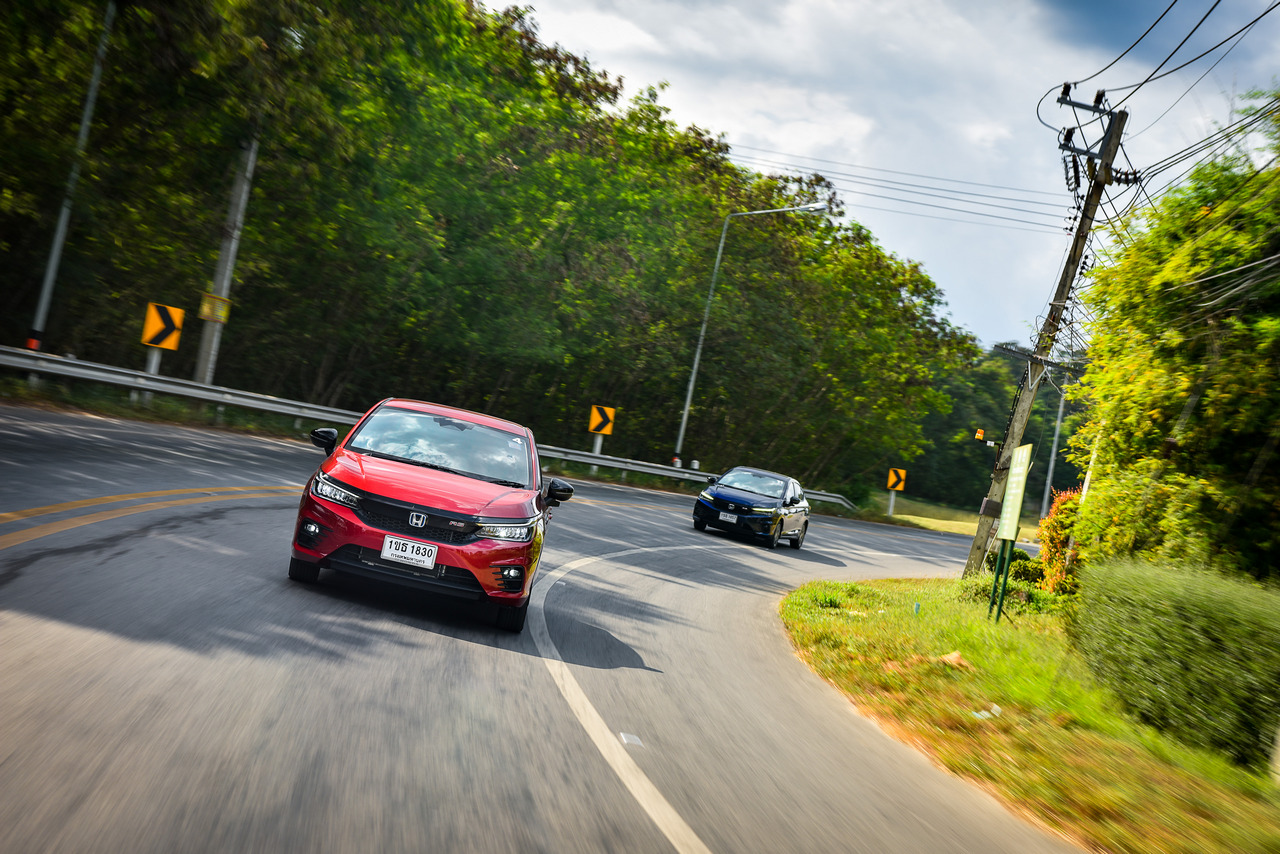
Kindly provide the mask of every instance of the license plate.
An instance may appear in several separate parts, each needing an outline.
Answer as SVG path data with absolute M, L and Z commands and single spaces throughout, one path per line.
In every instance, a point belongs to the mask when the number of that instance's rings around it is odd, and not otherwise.
M 719 520 L 723 522 L 732 523 L 738 523 L 738 515 L 725 512 L 719 512 Z
M 426 569 L 433 569 L 438 546 L 385 535 L 381 553 L 383 559 L 405 563 Z

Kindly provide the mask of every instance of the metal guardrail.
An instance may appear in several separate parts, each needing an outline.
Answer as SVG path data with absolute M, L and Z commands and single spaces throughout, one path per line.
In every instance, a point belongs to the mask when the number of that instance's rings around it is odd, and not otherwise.
M 0 367 L 118 385 L 141 391 L 167 394 L 339 424 L 354 424 L 364 413 L 327 407 L 169 377 L 17 348 L 0 346 Z M 650 474 L 706 483 L 707 472 L 558 447 L 538 445 L 539 455 L 546 458 L 597 465 L 624 471 Z M 806 495 L 811 499 L 839 504 L 850 510 L 857 510 L 856 506 L 839 494 L 806 490 Z
M 17 348 L 0 346 L 0 366 L 28 371 L 125 386 L 136 390 L 174 395 L 305 418 L 353 425 L 364 414 L 243 391 L 90 362 Z

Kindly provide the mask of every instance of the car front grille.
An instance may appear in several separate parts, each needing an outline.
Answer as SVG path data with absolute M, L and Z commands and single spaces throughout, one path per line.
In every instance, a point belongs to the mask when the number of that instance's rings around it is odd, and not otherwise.
M 416 537 L 449 544 L 465 544 L 477 539 L 475 532 L 479 526 L 474 518 L 453 514 L 446 514 L 434 509 L 393 502 L 367 495 L 362 496 L 355 511 L 359 519 L 369 526 L 392 533 Z M 426 525 L 419 527 L 412 526 L 409 522 L 411 513 L 419 513 L 426 517 Z

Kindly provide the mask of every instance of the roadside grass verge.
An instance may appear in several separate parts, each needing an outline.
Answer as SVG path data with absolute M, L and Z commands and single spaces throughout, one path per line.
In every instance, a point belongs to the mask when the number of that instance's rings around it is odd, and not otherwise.
M 1006 600 L 1006 618 L 996 625 L 987 616 L 990 575 L 984 581 L 894 580 L 853 583 L 812 582 L 783 599 L 779 612 L 800 657 L 890 734 L 920 749 L 947 770 L 982 785 L 1017 810 L 1089 847 L 1115 852 L 1280 852 L 1280 795 L 1268 777 L 1232 766 L 1226 759 L 1181 745 L 1129 719 L 1108 692 L 1093 683 L 1082 661 L 1069 649 L 1059 613 L 1032 613 L 1017 594 Z
M 881 490 L 873 493 L 864 504 L 864 512 L 858 517 L 868 521 L 874 521 L 971 536 L 976 534 L 979 516 L 976 511 L 965 510 L 900 494 L 895 499 L 894 516 L 887 516 L 888 502 L 887 493 Z M 1025 515 L 1019 520 L 1020 528 L 1019 541 L 1034 541 L 1039 520 L 1033 515 Z

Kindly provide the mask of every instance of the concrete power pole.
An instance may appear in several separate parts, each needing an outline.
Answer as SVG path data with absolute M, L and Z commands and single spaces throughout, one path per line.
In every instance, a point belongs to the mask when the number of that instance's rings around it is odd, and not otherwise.
M 1091 181 L 1071 247 L 1046 317 L 1039 333 L 1036 345 L 1016 397 L 979 520 L 978 527 L 963 573 L 966 577 L 981 571 L 993 525 L 1000 514 L 1000 503 L 1004 495 L 1013 451 L 1020 445 L 1039 384 L 1047 369 L 1044 359 L 1050 356 L 1060 330 L 1064 311 L 1083 256 L 1085 246 L 1106 185 L 1112 182 L 1112 164 L 1117 153 L 1128 114 L 1124 111 L 1113 112 L 1100 107 L 1102 92 L 1094 105 L 1070 101 L 1068 97 L 1069 87 L 1065 87 L 1058 103 L 1109 117 L 1110 121 L 1102 141 L 1100 153 L 1072 147 L 1070 132 L 1065 136 L 1060 148 L 1099 162 L 1096 169 L 1091 169 Z
M 239 165 L 234 183 L 211 293 L 215 296 L 224 299 L 229 297 L 234 268 L 255 166 L 259 143 L 256 129 L 251 139 L 243 148 Z M 212 384 L 217 358 L 223 322 L 205 319 L 194 379 L 199 383 Z

